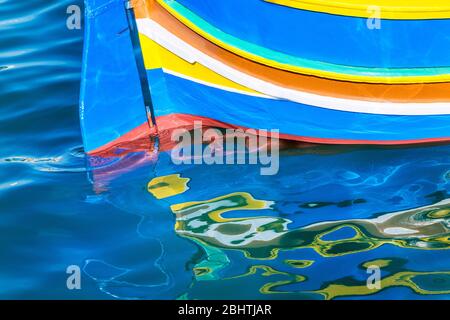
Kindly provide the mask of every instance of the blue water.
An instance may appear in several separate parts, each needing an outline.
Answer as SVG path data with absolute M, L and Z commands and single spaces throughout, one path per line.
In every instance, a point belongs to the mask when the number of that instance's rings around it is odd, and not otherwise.
M 78 118 L 78 105 L 83 31 L 66 29 L 66 7 L 78 1 L 60 1 L 57 5 L 39 1 L 0 0 L 0 96 L 0 298 L 5 299 L 203 299 L 222 298 L 239 299 L 450 299 L 450 204 L 450 145 L 409 148 L 314 147 L 282 150 L 279 173 L 274 176 L 261 176 L 259 166 L 219 166 L 194 165 L 174 166 L 167 152 L 157 152 L 157 146 L 147 140 L 147 150 L 115 157 L 113 162 L 94 170 L 88 163 L 99 163 L 98 159 L 87 159 L 83 151 Z M 81 270 L 81 290 L 67 289 L 67 266 L 77 265 Z M 382 280 L 380 289 L 366 287 L 369 266 L 379 266 Z M 170 196 L 165 193 L 168 185 L 178 192 Z

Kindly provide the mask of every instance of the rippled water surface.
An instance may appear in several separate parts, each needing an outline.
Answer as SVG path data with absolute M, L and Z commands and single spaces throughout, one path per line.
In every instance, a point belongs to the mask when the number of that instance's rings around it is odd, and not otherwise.
M 77 1 L 48 2 L 0 0 L 0 144 L 0 298 L 33 298 L 212 299 L 446 299 L 450 298 L 450 145 L 417 148 L 380 148 L 312 147 L 282 150 L 279 175 L 261 176 L 259 166 L 174 166 L 167 152 L 158 152 L 152 141 L 146 141 L 147 151 L 119 154 L 100 168 L 93 170 L 87 164 L 99 163 L 100 159 L 86 159 L 83 152 L 78 119 L 78 103 L 83 31 L 66 29 L 66 8 Z M 67 290 L 66 267 L 77 264 L 82 269 L 81 290 Z M 367 288 L 368 269 L 375 266 L 381 269 L 381 287 Z

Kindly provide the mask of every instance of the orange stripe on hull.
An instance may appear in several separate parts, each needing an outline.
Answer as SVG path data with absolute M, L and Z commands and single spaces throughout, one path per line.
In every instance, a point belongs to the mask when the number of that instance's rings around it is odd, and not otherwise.
M 168 12 L 154 0 L 140 1 L 135 2 L 135 13 L 137 18 L 149 18 L 158 23 L 178 37 L 204 53 L 240 71 L 269 82 L 291 89 L 327 96 L 342 98 L 373 101 L 408 102 L 450 102 L 450 83 L 410 84 L 379 84 L 357 83 L 334 80 L 299 74 L 266 66 L 242 57 L 226 50 L 212 43 L 187 27 Z

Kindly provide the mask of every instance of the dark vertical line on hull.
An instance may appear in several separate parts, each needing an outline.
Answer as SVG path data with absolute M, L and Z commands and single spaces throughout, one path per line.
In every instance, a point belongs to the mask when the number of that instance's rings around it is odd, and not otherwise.
M 149 84 L 146 71 L 142 52 L 139 37 L 134 11 L 130 1 L 126 1 L 125 6 L 130 34 L 130 36 L 132 43 L 135 60 L 138 71 L 142 93 L 143 98 L 146 110 L 147 120 L 151 128 L 157 129 L 152 98 Z

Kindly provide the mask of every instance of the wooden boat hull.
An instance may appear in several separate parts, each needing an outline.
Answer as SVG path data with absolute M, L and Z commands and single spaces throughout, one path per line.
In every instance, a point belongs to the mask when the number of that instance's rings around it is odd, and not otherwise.
M 196 120 L 201 120 L 205 126 L 278 129 L 282 138 L 315 143 L 336 144 L 402 145 L 450 141 L 450 54 L 450 43 L 444 41 L 443 34 L 450 26 L 450 19 L 410 19 L 404 16 L 399 20 L 382 19 L 385 31 L 361 30 L 361 24 L 366 18 L 307 11 L 268 2 L 248 0 L 241 11 L 232 10 L 233 1 L 215 1 L 215 5 L 198 6 L 196 1 L 137 0 L 131 2 L 132 15 L 128 14 L 122 1 L 87 1 L 86 37 L 80 114 L 86 151 L 94 155 L 121 141 L 137 139 L 156 131 L 163 132 L 180 126 L 189 127 Z M 307 50 L 290 44 L 303 36 L 293 32 L 281 38 L 282 31 L 295 21 L 303 28 L 312 23 L 326 23 L 340 38 L 350 37 L 342 46 L 326 45 L 326 36 L 318 31 L 316 43 Z M 411 39 L 438 30 L 431 41 L 440 43 L 419 45 Z M 368 55 L 363 46 L 369 44 L 376 52 Z M 252 5 L 255 15 L 243 22 L 243 14 L 250 16 Z M 396 57 L 402 50 L 408 50 L 402 59 Z M 270 31 L 261 36 L 258 30 Z M 280 18 L 287 24 L 280 27 Z M 383 32 L 390 33 L 390 37 L 383 37 Z M 268 13 L 276 18 L 267 20 Z M 358 43 L 360 38 L 370 43 Z M 229 18 L 235 12 L 238 18 Z M 236 44 L 236 39 L 246 42 Z

